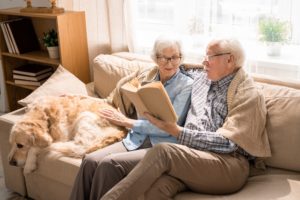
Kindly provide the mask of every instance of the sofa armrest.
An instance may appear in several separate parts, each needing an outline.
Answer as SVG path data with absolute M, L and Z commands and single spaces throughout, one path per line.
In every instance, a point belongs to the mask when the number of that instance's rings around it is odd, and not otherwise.
M 25 108 L 23 108 L 4 115 L 3 114 L 0 118 L 0 148 L 3 167 L 5 182 L 6 187 L 24 196 L 27 194 L 24 176 L 23 177 L 23 172 L 22 168 L 17 167 L 9 165 L 8 160 L 8 155 L 10 151 L 11 146 L 9 143 L 9 139 L 10 131 L 13 125 L 24 113 Z

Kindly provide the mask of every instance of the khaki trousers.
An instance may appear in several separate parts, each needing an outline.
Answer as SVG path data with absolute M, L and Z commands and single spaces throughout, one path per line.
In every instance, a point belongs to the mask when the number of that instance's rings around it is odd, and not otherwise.
M 238 154 L 219 154 L 192 149 L 185 146 L 176 144 L 162 143 L 155 146 L 148 151 L 145 156 L 127 176 L 104 195 L 101 200 L 116 200 L 153 199 L 171 199 L 179 192 L 187 188 L 195 192 L 201 193 L 220 194 L 233 193 L 240 189 L 245 183 L 249 174 L 249 163 L 244 157 Z

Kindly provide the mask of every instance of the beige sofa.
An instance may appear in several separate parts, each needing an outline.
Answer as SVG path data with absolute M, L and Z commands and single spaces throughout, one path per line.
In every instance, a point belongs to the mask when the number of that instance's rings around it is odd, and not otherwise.
M 271 79 L 264 77 L 254 77 L 258 84 L 258 87 L 261 87 L 265 96 L 268 112 L 267 128 L 272 150 L 272 157 L 265 160 L 267 168 L 265 171 L 254 170 L 246 185 L 239 192 L 228 195 L 212 195 L 198 194 L 191 192 L 186 192 L 179 194 L 174 198 L 178 200 L 219 199 L 256 199 L 254 200 L 281 199 L 296 200 L 300 199 L 300 90 L 300 83 L 285 82 Z M 58 157 L 53 153 L 40 155 L 38 159 L 38 169 L 32 173 L 23 176 L 22 169 L 8 165 L 7 157 L 10 147 L 8 140 L 11 127 L 24 113 L 24 109 L 20 109 L 0 117 L 0 142 L 5 178 L 5 183 L 8 188 L 22 195 L 26 196 L 39 200 L 63 200 L 68 199 L 75 177 L 80 165 L 81 160 L 64 157 Z M 35 91 L 32 95 L 20 102 L 25 105 L 31 102 L 36 96 L 43 95 L 57 95 L 67 92 L 94 95 L 98 95 L 105 98 L 114 87 L 116 83 L 121 77 L 134 71 L 138 68 L 147 68 L 154 65 L 148 58 L 127 53 L 118 53 L 111 55 L 100 55 L 95 59 L 94 70 L 94 84 L 89 84 L 87 88 L 80 81 L 61 72 L 63 78 L 59 78 L 55 77 L 53 81 L 41 87 L 41 91 Z M 60 87 L 56 88 L 52 85 L 58 83 Z M 65 81 L 61 85 L 61 79 Z

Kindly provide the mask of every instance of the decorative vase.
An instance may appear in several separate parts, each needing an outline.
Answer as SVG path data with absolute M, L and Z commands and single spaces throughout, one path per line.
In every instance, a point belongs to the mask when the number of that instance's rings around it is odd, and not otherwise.
M 280 56 L 281 54 L 282 43 L 278 42 L 267 42 L 266 45 L 267 55 L 270 56 Z
M 53 59 L 58 59 L 59 57 L 59 50 L 58 46 L 55 46 L 51 47 L 47 47 L 48 53 L 49 53 L 49 57 Z

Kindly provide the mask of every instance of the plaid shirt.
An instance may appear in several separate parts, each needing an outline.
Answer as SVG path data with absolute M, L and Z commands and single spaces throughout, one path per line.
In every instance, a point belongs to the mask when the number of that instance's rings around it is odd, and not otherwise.
M 193 86 L 191 100 L 191 106 L 183 130 L 178 137 L 179 144 L 180 143 L 195 149 L 211 151 L 219 153 L 229 153 L 238 150 L 241 154 L 247 155 L 243 150 L 239 149 L 237 145 L 220 134 L 215 131 L 222 126 L 226 117 L 228 112 L 227 103 L 227 91 L 230 83 L 234 77 L 235 74 L 229 75 L 218 81 L 214 82 L 208 80 L 205 72 L 201 71 L 188 71 L 187 73 L 195 79 Z

